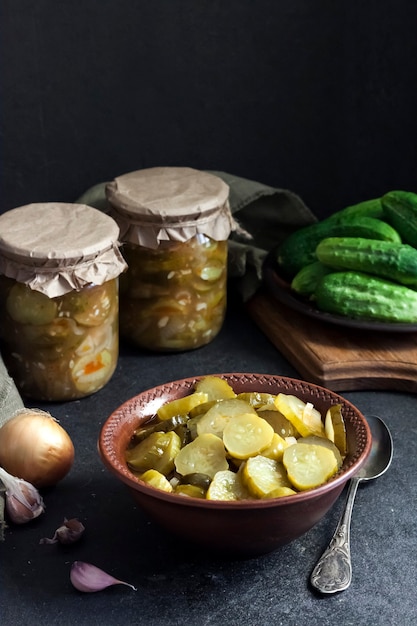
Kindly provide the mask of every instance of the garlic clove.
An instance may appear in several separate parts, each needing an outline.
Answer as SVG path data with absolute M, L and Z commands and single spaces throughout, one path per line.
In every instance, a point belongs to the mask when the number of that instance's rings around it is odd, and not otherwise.
M 6 488 L 5 495 L 6 496 L 5 507 L 7 514 L 11 521 L 17 524 L 22 524 L 36 518 L 44 512 L 45 508 L 43 500 L 37 489 L 30 483 L 22 479 L 13 476 L 0 467 L 0 479 Z
M 71 565 L 70 575 L 70 579 L 73 586 L 78 590 L 84 592 L 97 592 L 113 585 L 121 584 L 129 587 L 136 591 L 138 590 L 132 585 L 126 582 L 117 579 L 92 564 L 80 561 L 76 561 Z
M 71 544 L 79 540 L 83 534 L 85 529 L 84 525 L 77 519 L 75 518 L 68 520 L 64 517 L 64 522 L 55 532 L 52 538 L 43 538 L 40 540 L 40 544 L 52 544 L 56 543 L 67 544 Z

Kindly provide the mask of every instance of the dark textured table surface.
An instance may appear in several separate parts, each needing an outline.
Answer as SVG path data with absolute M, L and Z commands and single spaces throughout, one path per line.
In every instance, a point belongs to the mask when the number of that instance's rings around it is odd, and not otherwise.
M 113 378 L 100 392 L 79 401 L 42 406 L 59 419 L 72 437 L 77 452 L 73 469 L 59 485 L 44 493 L 46 513 L 26 526 L 7 528 L 5 541 L 0 545 L 0 568 L 1 622 L 2 626 L 38 624 L 67 626 L 71 625 L 226 626 L 313 625 L 366 626 L 417 625 L 417 402 L 414 394 L 368 391 L 342 393 L 364 413 L 380 415 L 391 428 L 394 442 L 394 458 L 389 472 L 375 482 L 359 487 L 352 520 L 351 541 L 354 580 L 347 591 L 328 597 L 319 596 L 309 587 L 309 575 L 332 535 L 343 504 L 345 492 L 324 519 L 312 530 L 291 544 L 265 556 L 246 560 L 231 560 L 200 553 L 161 531 L 138 509 L 125 488 L 110 475 L 99 459 L 96 444 L 101 426 L 110 413 L 127 399 L 146 389 L 161 383 L 189 376 L 234 371 L 300 376 L 258 329 L 239 304 L 231 304 L 223 330 L 211 344 L 196 351 L 170 355 L 148 354 L 122 346 L 118 367 Z M 69 579 L 70 565 L 75 560 L 87 561 L 136 586 L 138 591 L 119 585 L 98 593 L 82 594 L 73 588 Z M 86 527 L 83 539 L 72 546 L 40 545 L 39 539 L 51 536 L 65 518 L 78 517 Z

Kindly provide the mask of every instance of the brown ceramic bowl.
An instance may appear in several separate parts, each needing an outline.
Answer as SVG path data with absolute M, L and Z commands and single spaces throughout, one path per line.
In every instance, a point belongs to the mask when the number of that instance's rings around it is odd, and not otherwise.
M 129 470 L 123 456 L 135 429 L 154 415 L 160 404 L 189 394 L 200 377 L 188 378 L 163 384 L 139 394 L 126 402 L 113 412 L 104 424 L 99 437 L 98 446 L 100 456 L 105 466 L 128 487 L 132 495 L 145 512 L 164 529 L 181 538 L 208 549 L 243 556 L 255 556 L 269 552 L 301 536 L 313 527 L 327 512 L 337 499 L 346 483 L 364 463 L 370 451 L 371 443 L 371 433 L 365 418 L 358 409 L 341 396 L 322 387 L 300 380 L 273 375 L 242 373 L 218 374 L 226 379 L 237 393 L 251 391 L 293 394 L 305 401 L 311 402 L 323 415 L 331 404 L 341 403 L 346 426 L 349 452 L 339 473 L 325 484 L 312 490 L 281 498 L 243 501 L 214 501 L 181 496 L 155 489 L 138 480 Z

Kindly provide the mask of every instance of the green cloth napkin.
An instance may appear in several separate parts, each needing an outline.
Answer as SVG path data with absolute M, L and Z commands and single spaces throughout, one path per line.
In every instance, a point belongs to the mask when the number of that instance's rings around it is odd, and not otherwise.
M 16 411 L 23 408 L 23 402 L 12 378 L 10 377 L 2 359 L 0 355 L 0 427 L 14 415 Z
M 228 276 L 234 283 L 243 300 L 247 301 L 258 289 L 262 279 L 262 264 L 268 252 L 273 249 L 289 234 L 296 229 L 317 221 L 316 217 L 307 207 L 298 195 L 287 189 L 276 188 L 220 171 L 209 172 L 221 178 L 230 186 L 230 205 L 233 216 L 240 226 L 229 238 Z M 105 194 L 106 183 L 99 183 L 86 191 L 77 201 L 94 207 L 106 212 L 109 210 Z

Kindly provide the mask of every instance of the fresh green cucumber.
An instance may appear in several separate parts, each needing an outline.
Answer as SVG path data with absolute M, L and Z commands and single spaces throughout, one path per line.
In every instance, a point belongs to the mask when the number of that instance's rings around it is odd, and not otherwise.
M 311 296 L 314 292 L 318 282 L 322 277 L 334 270 L 326 266 L 319 261 L 316 261 L 303 267 L 292 280 L 291 285 L 292 290 L 303 296 Z
M 319 261 L 328 266 L 336 269 L 360 271 L 392 280 L 411 287 L 417 287 L 417 249 L 405 244 L 351 237 L 334 237 L 323 239 L 316 248 L 316 255 Z
M 336 220 L 340 221 L 345 219 L 347 217 L 354 217 L 358 218 L 365 217 L 370 217 L 383 220 L 385 219 L 381 198 L 375 198 L 352 205 L 348 206 L 332 214 L 326 219 L 331 220 Z
M 387 193 L 382 197 L 381 201 L 387 221 L 398 231 L 403 241 L 417 248 L 417 194 L 409 191 L 397 190 L 399 191 L 391 191 Z
M 398 323 L 417 323 L 417 292 L 404 286 L 385 279 L 358 272 L 334 272 L 323 277 L 319 282 L 315 291 L 315 303 L 318 309 L 322 311 L 361 320 Z
M 286 238 L 278 248 L 276 255 L 278 266 L 283 277 L 291 281 L 300 269 L 316 260 L 316 247 L 322 239 L 330 237 L 359 237 L 394 242 L 398 243 L 401 239 L 395 229 L 384 221 L 369 217 L 358 218 L 355 216 L 343 219 L 340 223 L 336 220 L 324 220 L 304 227 L 296 231 Z

